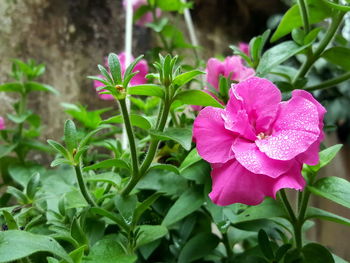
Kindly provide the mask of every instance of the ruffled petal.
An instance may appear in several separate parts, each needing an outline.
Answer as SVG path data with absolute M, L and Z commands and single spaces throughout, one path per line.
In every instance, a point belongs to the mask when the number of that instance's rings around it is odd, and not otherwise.
M 248 205 L 256 205 L 262 202 L 265 196 L 269 196 L 275 198 L 277 191 L 283 188 L 292 188 L 298 190 L 304 189 L 305 181 L 301 174 L 301 165 L 295 165 L 285 174 L 275 179 L 264 175 L 256 174 L 252 173 L 246 169 L 235 160 L 231 160 L 224 164 L 212 164 L 213 169 L 211 174 L 212 178 L 212 190 L 209 196 L 214 203 L 221 206 L 229 205 L 235 203 L 242 203 Z
M 280 103 L 280 109 L 273 128 L 272 134 L 265 139 L 257 140 L 256 144 L 262 152 L 266 153 L 266 155 L 273 159 L 282 160 L 289 160 L 304 152 L 318 139 L 320 134 L 318 113 L 315 105 L 308 100 L 300 96 L 296 96 L 286 102 Z
M 279 104 L 281 101 L 281 94 L 277 87 L 271 82 L 265 79 L 254 77 L 232 86 L 230 90 L 230 98 L 227 104 L 226 110 L 232 115 L 236 114 L 238 110 L 244 109 L 247 113 L 250 125 L 254 128 L 256 134 L 267 131 L 275 119 L 277 114 Z
M 309 165 L 314 165 L 318 164 L 319 160 L 319 158 L 320 144 L 324 137 L 323 126 L 323 121 L 326 110 L 309 92 L 302 90 L 294 90 L 291 94 L 295 97 L 299 96 L 304 98 L 308 100 L 314 104 L 317 108 L 319 119 L 319 124 L 320 134 L 317 140 L 304 152 L 297 156 L 298 160 Z
M 193 134 L 197 145 L 198 152 L 201 157 L 209 162 L 214 163 L 223 163 L 232 158 L 233 154 L 231 148 L 232 144 L 237 136 L 234 133 L 224 128 L 224 122 L 222 118 L 223 110 L 221 109 L 211 107 L 207 107 L 201 110 L 194 122 L 193 130 Z
M 256 174 L 263 174 L 273 178 L 275 178 L 287 172 L 290 168 L 296 161 L 285 161 L 275 160 L 270 158 L 265 154 L 261 152 L 254 142 L 251 142 L 240 138 L 235 141 L 232 147 L 232 151 L 234 152 L 236 160 L 249 171 Z

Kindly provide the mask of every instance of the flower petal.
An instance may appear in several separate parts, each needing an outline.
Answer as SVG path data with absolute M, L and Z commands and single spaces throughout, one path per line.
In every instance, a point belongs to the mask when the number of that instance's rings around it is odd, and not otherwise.
M 304 152 L 318 139 L 320 134 L 318 113 L 315 104 L 304 98 L 299 96 L 295 96 L 288 101 L 280 104 L 280 109 L 274 125 L 272 135 L 264 139 L 256 141 L 256 144 L 262 152 L 266 153 L 266 155 L 273 159 L 282 160 L 289 160 Z
M 206 72 L 207 78 L 207 82 L 213 86 L 216 90 L 218 90 L 219 78 L 220 75 L 224 75 L 225 71 L 224 64 L 224 62 L 218 61 L 220 60 L 214 58 L 210 58 L 207 63 Z
M 224 128 L 224 122 L 222 118 L 223 110 L 221 109 L 211 107 L 207 107 L 201 110 L 194 122 L 193 132 L 197 147 L 198 152 L 202 158 L 212 163 L 225 162 L 233 157 L 231 147 L 236 137 L 234 133 Z
M 270 158 L 265 154 L 261 152 L 254 142 L 250 142 L 246 140 L 240 138 L 235 141 L 232 147 L 232 149 L 238 162 L 248 170 L 253 173 L 266 175 L 270 177 L 275 178 L 287 172 L 290 168 L 296 161 L 285 161 L 275 160 Z
M 254 174 L 247 170 L 235 160 L 231 160 L 224 164 L 212 164 L 212 190 L 209 196 L 215 204 L 223 206 L 229 205 L 235 203 L 241 203 L 249 205 L 256 205 L 262 202 L 265 196 L 269 196 L 275 198 L 277 191 L 283 188 L 291 188 L 301 190 L 305 185 L 305 181 L 301 174 L 301 165 L 294 166 L 284 175 L 274 179 L 264 175 Z
M 231 76 L 230 79 L 234 81 L 240 82 L 245 80 L 255 75 L 255 73 L 254 69 L 246 67 L 243 63 L 243 61 L 241 57 L 237 56 L 230 56 L 225 59 L 224 64 L 225 69 L 224 76 L 227 77 Z
M 227 104 L 226 110 L 232 115 L 236 114 L 238 110 L 244 109 L 248 115 L 250 125 L 255 129 L 255 135 L 268 130 L 275 119 L 278 110 L 278 106 L 281 101 L 281 94 L 278 88 L 271 82 L 265 79 L 254 77 L 232 86 L 230 93 L 230 98 Z

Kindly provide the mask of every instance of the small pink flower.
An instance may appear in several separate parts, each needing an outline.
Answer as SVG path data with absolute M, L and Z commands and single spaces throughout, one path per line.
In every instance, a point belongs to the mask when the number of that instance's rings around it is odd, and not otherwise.
M 146 74 L 147 76 L 148 70 L 148 65 L 146 60 L 142 59 L 134 68 L 132 72 L 138 72 L 131 80 L 129 84 L 131 86 L 139 85 L 147 83 Z M 125 52 L 121 52 L 118 56 L 121 66 L 122 75 L 124 75 L 126 68 L 125 62 L 126 58 L 126 56 Z M 107 90 L 100 90 L 102 91 L 98 92 L 99 97 L 104 100 L 112 100 L 115 98 L 110 94 L 101 94 L 100 92 L 103 92 Z M 104 84 L 99 81 L 95 80 L 94 81 L 94 86 L 96 90 L 99 87 L 105 86 Z M 101 75 L 98 75 L 98 77 L 103 78 L 105 78 Z M 134 57 L 131 57 L 131 63 L 134 59 Z M 106 66 L 108 66 L 108 61 L 105 62 Z
M 2 130 L 6 129 L 5 122 L 4 118 L 0 116 L 0 130 Z
M 136 21 L 136 25 L 143 26 L 148 23 L 154 22 L 153 21 L 153 16 L 151 12 L 146 12 L 141 18 Z M 142 6 L 148 5 L 148 4 L 147 0 L 131 0 L 132 2 L 133 11 L 134 13 Z M 156 16 L 159 17 L 161 16 L 161 11 L 158 7 L 156 10 Z M 123 5 L 125 10 L 126 9 L 127 3 L 128 0 L 123 0 Z
M 220 61 L 217 59 L 211 57 L 208 61 L 206 70 L 207 78 L 207 82 L 211 85 L 217 90 L 219 90 L 219 80 L 221 75 L 227 78 L 229 77 L 233 81 L 240 82 L 249 78 L 255 75 L 254 69 L 244 66 L 242 59 L 238 56 L 231 56 L 226 58 L 224 61 Z
M 244 42 L 240 42 L 238 47 L 239 47 L 240 50 L 248 56 L 250 56 L 249 46 L 250 45 Z
M 320 143 L 324 136 L 323 131 L 323 118 L 326 111 L 323 106 L 314 99 L 311 94 L 303 90 L 294 90 L 290 100 L 281 102 L 282 97 L 278 88 L 268 80 L 257 77 L 253 77 L 231 87 L 230 92 L 230 98 L 225 109 L 206 107 L 200 112 L 194 123 L 194 136 L 200 156 L 211 164 L 212 168 L 211 174 L 213 182 L 212 191 L 209 195 L 212 201 L 219 205 L 228 205 L 234 203 L 243 203 L 249 205 L 256 205 L 263 201 L 265 195 L 275 198 L 276 192 L 283 188 L 291 188 L 302 191 L 306 183 L 301 173 L 303 163 L 314 165 L 320 160 L 318 154 Z

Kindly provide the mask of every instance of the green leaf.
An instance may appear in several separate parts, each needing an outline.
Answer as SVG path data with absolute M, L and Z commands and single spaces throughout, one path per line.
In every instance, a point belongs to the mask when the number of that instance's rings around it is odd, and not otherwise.
M 198 184 L 204 184 L 210 173 L 211 169 L 209 164 L 203 160 L 200 161 L 195 163 L 185 169 L 184 168 L 181 172 L 181 176 L 189 180 L 193 180 L 194 181 Z
M 127 232 L 129 231 L 129 227 L 123 220 L 120 216 L 110 212 L 102 208 L 95 207 L 91 207 L 93 208 L 90 208 L 91 212 L 105 217 L 113 221 L 114 222 L 121 228 L 125 231 Z
M 51 162 L 50 167 L 54 167 L 64 164 L 72 165 L 74 164 L 70 161 L 66 159 L 62 158 L 57 158 L 55 159 Z
M 179 263 L 187 263 L 192 262 L 201 258 L 211 253 L 216 247 L 219 244 L 220 240 L 217 236 L 211 233 L 199 233 L 188 241 L 182 249 L 179 255 L 178 262 Z
M 20 204 L 24 204 L 28 203 L 28 199 L 26 195 L 21 191 L 16 188 L 12 187 L 13 186 L 8 186 L 6 192 L 10 194 L 15 197 Z
M 100 162 L 83 168 L 83 171 L 96 170 L 94 169 L 109 168 L 114 167 L 118 168 L 122 168 L 130 170 L 130 166 L 126 162 L 121 159 L 109 159 Z
M 293 29 L 303 27 L 303 22 L 300 14 L 300 10 L 299 5 L 295 4 L 286 12 L 279 25 L 272 37 L 270 42 L 274 42 L 282 37 L 290 33 Z M 331 11 L 330 13 L 328 8 L 322 3 L 318 0 L 308 0 L 309 20 L 310 24 L 314 24 L 330 16 L 331 16 Z
M 153 164 L 152 164 L 148 170 L 157 169 L 165 170 L 173 172 L 177 174 L 181 174 L 180 173 L 179 169 L 175 166 L 174 165 L 166 164 L 155 163 Z
M 167 130 L 163 132 L 155 130 L 150 131 L 151 136 L 152 136 L 160 140 L 172 140 L 180 144 L 184 149 L 189 150 L 191 149 L 192 136 L 192 132 L 190 129 L 182 128 L 168 128 Z
M 45 168 L 37 164 L 34 164 L 28 163 L 23 165 L 19 164 L 11 164 L 8 169 L 10 175 L 13 180 L 19 184 L 24 188 L 27 186 L 29 180 L 33 174 L 38 172 L 39 173 L 43 174 L 46 172 Z
M 25 231 L 15 230 L 10 230 L 8 231 L 0 232 L 0 256 L 1 254 L 0 262 L 5 262 L 14 261 L 31 255 L 38 252 L 46 252 L 51 253 L 62 258 L 68 262 L 73 263 L 72 259 L 68 255 L 65 251 L 53 238 L 46 236 L 34 234 Z
M 6 224 L 9 230 L 18 230 L 18 226 L 16 221 L 12 215 L 8 211 L 4 210 L 2 211 L 5 219 Z M 1 243 L 0 246 L 1 248 Z
M 344 70 L 349 71 L 350 69 L 350 49 L 345 47 L 341 47 L 337 46 L 339 47 L 334 47 L 327 49 L 324 53 L 323 51 L 322 57 L 326 59 L 328 61 L 343 68 Z
M 48 144 L 64 157 L 67 159 L 69 158 L 69 154 L 66 148 L 59 143 L 53 140 L 49 140 L 51 139 L 47 140 Z
M 32 112 L 28 111 L 27 112 L 21 115 L 7 114 L 8 119 L 9 119 L 15 123 L 18 124 L 25 122 L 29 117 L 30 115 L 31 117 Z
M 266 219 L 276 217 L 287 217 L 287 216 L 284 210 L 281 206 L 277 201 L 270 198 L 266 198 L 262 203 L 256 206 L 253 206 L 249 207 L 243 212 L 239 214 L 235 217 L 230 219 L 233 224 L 238 223 L 255 220 L 262 219 Z
M 0 145 L 0 158 L 1 158 L 12 152 L 12 150 L 14 150 L 17 146 L 17 144 L 13 144 L 11 145 L 6 146 L 4 145 Z
M 128 94 L 133 95 L 154 96 L 162 98 L 164 97 L 164 92 L 162 88 L 158 85 L 154 84 L 142 84 L 144 85 L 139 85 L 128 87 L 127 92 Z
M 204 199 L 202 193 L 201 193 L 195 189 L 190 188 L 180 196 L 169 210 L 162 223 L 162 225 L 169 226 L 179 221 L 185 217 L 198 209 L 203 203 Z
M 203 159 L 200 157 L 196 148 L 194 148 L 186 157 L 182 162 L 179 168 L 179 169 L 181 172 L 188 167 L 197 162 Z
M 80 225 L 79 221 L 76 216 L 74 218 L 71 224 L 70 231 L 71 236 L 78 242 L 80 246 L 89 244 L 88 243 L 88 240 L 85 233 Z
M 132 72 L 137 64 L 140 62 L 143 57 L 143 55 L 140 55 L 130 63 L 127 67 L 125 71 L 124 76 L 123 86 L 126 87 L 128 86 L 129 82 L 132 78 L 134 76 L 139 72 L 135 71 L 137 72 Z
M 270 242 L 268 237 L 266 233 L 262 228 L 258 233 L 258 240 L 259 246 L 262 252 L 266 258 L 271 260 L 275 258 L 274 253 L 271 246 L 271 242 Z
M 217 101 L 217 100 L 207 93 L 200 90 L 187 90 L 179 92 L 174 98 L 174 101 L 177 100 L 181 101 L 184 104 L 192 105 L 205 106 L 211 106 L 220 108 L 224 108 L 224 106 Z
M 338 145 L 334 145 L 323 150 L 319 153 L 319 158 L 320 160 L 318 164 L 314 166 L 308 166 L 313 172 L 317 172 L 323 167 L 329 164 L 335 157 L 342 147 L 342 144 L 336 144 Z
M 193 79 L 197 76 L 203 74 L 205 74 L 205 72 L 198 70 L 193 70 L 179 75 L 175 77 L 174 81 L 173 79 L 173 84 L 179 87 L 183 86 L 184 85 Z
M 187 3 L 180 0 L 156 0 L 156 6 L 160 8 L 164 11 L 176 11 L 180 13 L 182 13 L 184 9 L 185 8 L 189 8 L 191 7 L 191 3 Z
M 155 193 L 150 196 L 145 200 L 139 204 L 136 208 L 134 212 L 133 221 L 134 224 L 136 225 L 138 221 L 144 212 L 163 194 L 158 192 L 159 193 Z
M 150 129 L 152 126 L 150 122 L 144 117 L 140 115 L 135 114 L 131 114 L 130 116 L 130 120 L 132 125 L 146 130 Z M 122 115 L 118 115 L 102 121 L 101 123 L 103 124 L 118 123 L 124 123 L 123 117 Z
M 334 263 L 334 260 L 332 254 L 326 248 L 319 244 L 315 243 L 309 243 L 302 248 L 302 252 L 304 256 L 304 262 L 311 263 L 318 263 L 322 262 L 323 263 Z
M 54 94 L 58 95 L 59 93 L 56 89 L 49 85 L 36 82 L 30 81 L 32 82 L 27 82 L 25 83 L 25 87 L 27 91 L 27 92 L 36 91 L 41 91 L 50 92 Z
M 37 192 L 40 185 L 40 174 L 36 172 L 36 173 L 33 174 L 29 180 L 28 183 L 26 187 L 26 193 L 29 199 L 33 200 Z
M 97 174 L 90 177 L 86 178 L 87 181 L 98 182 L 103 182 L 111 184 L 116 187 L 118 188 L 120 185 L 121 181 L 121 177 L 115 173 L 111 172 L 107 172 L 105 173 Z
M 336 10 L 338 10 L 346 12 L 350 11 L 350 6 L 346 5 L 343 5 L 332 2 L 327 0 L 323 0 L 324 3 L 328 6 Z
M 343 206 L 350 208 L 350 182 L 342 178 L 337 177 L 333 176 L 329 176 L 331 177 L 327 177 L 319 179 L 313 186 L 308 186 L 308 189 L 314 194 L 323 197 Z
M 101 73 L 104 77 L 109 83 L 109 85 L 114 85 L 112 84 L 116 83 L 111 77 L 109 73 L 102 65 L 98 65 L 98 69 L 99 69 Z
M 145 245 L 163 237 L 168 233 L 168 231 L 166 227 L 161 225 L 142 225 L 139 227 L 140 231 L 140 235 L 137 240 L 137 245 L 135 246 L 139 247 Z
M 270 72 L 274 67 L 280 64 L 296 54 L 303 50 L 306 46 L 301 46 L 297 45 L 294 41 L 288 41 L 281 43 L 271 48 L 264 53 L 256 70 L 258 75 L 263 76 Z
M 69 253 L 69 256 L 73 259 L 74 263 L 81 263 L 84 255 L 84 251 L 88 248 L 86 247 L 88 246 L 84 245 L 76 249 Z M 67 263 L 67 261 L 63 260 L 59 263 Z
M 65 122 L 64 129 L 64 140 L 67 148 L 70 153 L 72 153 L 74 149 L 77 149 L 77 133 L 75 125 L 73 121 L 72 120 L 68 120 Z
M 137 196 L 135 195 L 131 195 L 125 196 L 117 195 L 115 198 L 115 204 L 117 208 L 124 220 L 127 224 L 131 224 L 133 220 L 134 211 L 136 207 L 137 201 Z
M 117 55 L 113 53 L 110 53 L 108 57 L 108 64 L 112 77 L 114 81 L 114 84 L 121 84 L 122 80 L 121 67 L 119 59 Z
M 346 218 L 340 216 L 324 210 L 317 208 L 313 207 L 309 207 L 307 210 L 305 218 L 307 219 L 305 220 L 312 218 L 316 218 L 334 222 L 337 223 L 345 225 L 350 226 L 350 219 Z
M 88 256 L 83 259 L 83 263 L 95 263 L 99 262 L 108 263 L 132 263 L 137 260 L 137 256 L 133 254 L 126 254 L 123 248 L 119 243 L 118 239 L 114 234 L 109 236 L 105 236 L 102 240 L 97 241 L 92 248 Z
M 24 87 L 21 83 L 17 82 L 12 82 L 14 83 L 9 83 L 1 84 L 0 87 L 0 92 L 15 92 L 22 93 L 24 91 Z
M 153 22 L 154 23 L 147 23 L 146 26 L 151 28 L 156 32 L 158 33 L 162 31 L 167 24 L 168 23 L 168 19 L 166 18 L 161 18 L 157 23 Z M 142 7 L 138 9 L 139 11 Z
M 65 208 L 68 209 L 77 208 L 81 208 L 89 206 L 85 199 L 79 190 L 74 188 L 72 191 L 65 193 Z

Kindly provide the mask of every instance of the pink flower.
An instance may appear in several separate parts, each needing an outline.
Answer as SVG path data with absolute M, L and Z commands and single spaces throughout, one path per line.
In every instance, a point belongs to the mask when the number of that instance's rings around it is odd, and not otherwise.
M 281 94 L 278 88 L 268 80 L 257 77 L 253 77 L 231 87 L 230 92 L 230 98 L 225 109 L 206 107 L 200 112 L 194 123 L 194 136 L 200 156 L 211 164 L 213 185 L 209 196 L 213 202 L 219 205 L 228 205 L 234 203 L 243 203 L 249 205 L 256 205 L 263 201 L 265 196 L 275 197 L 277 191 L 283 188 L 292 188 L 301 191 L 305 185 L 305 181 L 301 174 L 302 164 L 316 165 L 319 160 L 318 154 L 320 143 L 323 138 L 323 118 L 326 111 L 323 106 L 316 101 L 309 92 L 301 90 L 294 90 L 290 100 L 281 102 Z
M 0 116 L 0 130 L 2 130 L 6 129 L 5 122 L 4 118 Z
M 240 50 L 248 56 L 250 56 L 249 46 L 250 45 L 244 42 L 240 42 L 238 46 Z
M 139 85 L 147 83 L 146 74 L 147 76 L 148 70 L 148 65 L 146 60 L 142 59 L 134 68 L 132 72 L 138 72 L 131 80 L 129 84 L 131 86 Z M 121 52 L 118 56 L 121 66 L 122 75 L 124 75 L 126 68 L 125 62 L 126 58 L 126 56 L 125 52 Z M 106 100 L 112 100 L 114 99 L 112 95 L 110 94 L 103 94 L 99 93 L 107 90 L 101 90 L 98 94 L 101 99 Z M 95 80 L 94 81 L 94 86 L 96 90 L 99 87 L 105 86 L 104 84 L 99 81 Z M 101 75 L 98 75 L 98 77 L 103 78 L 105 78 Z M 131 57 L 131 63 L 134 59 L 134 57 Z M 108 62 L 106 60 L 106 66 L 108 66 Z
M 153 22 L 153 16 L 151 12 L 146 12 L 145 14 L 136 21 L 136 24 L 140 26 L 144 26 L 145 24 Z M 142 6 L 148 5 L 148 4 L 147 0 L 131 0 L 132 2 L 133 11 L 134 13 Z M 158 7 L 156 10 L 156 16 L 159 17 L 161 16 L 161 11 Z M 127 5 L 127 0 L 123 0 L 123 5 L 125 10 Z
M 229 77 L 233 81 L 240 82 L 249 78 L 255 75 L 254 69 L 250 68 L 244 66 L 242 59 L 238 56 L 231 56 L 226 58 L 224 61 L 220 61 L 214 58 L 210 58 L 208 61 L 206 70 L 207 76 L 207 82 L 211 85 L 218 91 L 219 89 L 219 80 L 221 75 L 227 78 Z

